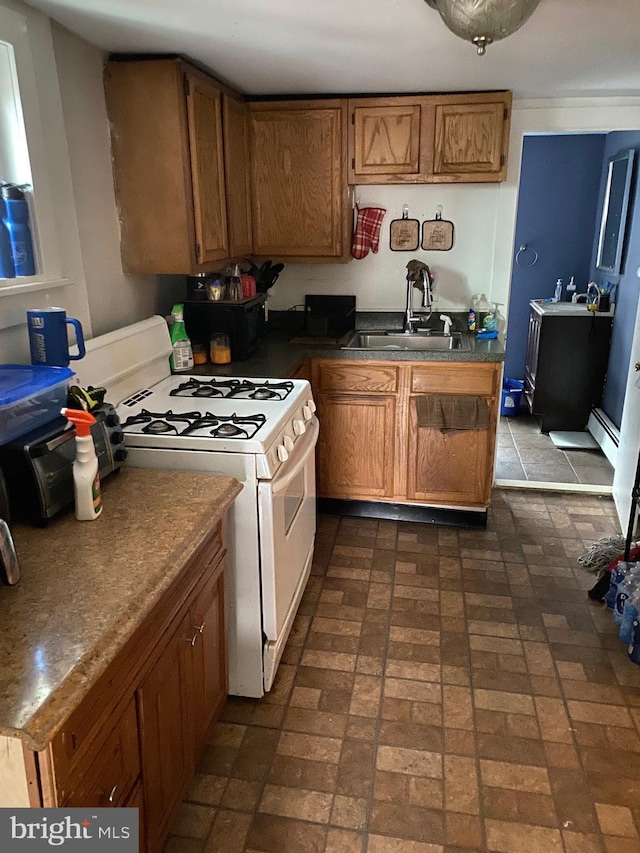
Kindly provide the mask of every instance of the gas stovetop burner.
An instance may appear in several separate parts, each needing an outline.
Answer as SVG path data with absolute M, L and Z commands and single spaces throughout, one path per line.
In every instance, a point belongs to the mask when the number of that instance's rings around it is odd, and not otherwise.
M 237 426 L 231 423 L 222 424 L 215 430 L 214 435 L 218 436 L 229 437 L 234 437 L 242 434 L 243 431 Z
M 194 377 L 190 377 L 169 392 L 170 396 L 176 396 L 206 398 L 226 398 L 253 399 L 262 401 L 283 400 L 290 394 L 294 386 L 292 381 L 274 382 L 265 381 L 257 383 L 249 380 L 230 379 L 226 380 L 213 379 L 201 380 Z
M 166 435 L 246 439 L 252 438 L 266 421 L 266 416 L 261 413 L 245 416 L 235 415 L 216 415 L 206 412 L 174 413 L 170 410 L 163 413 L 155 413 L 142 409 L 140 413 L 130 416 L 122 425 L 124 433 L 137 433 L 160 436 Z

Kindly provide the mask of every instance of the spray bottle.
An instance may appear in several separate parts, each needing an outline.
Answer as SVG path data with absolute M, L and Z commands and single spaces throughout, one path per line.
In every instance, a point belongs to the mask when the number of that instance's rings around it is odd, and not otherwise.
M 60 413 L 76 427 L 76 457 L 73 463 L 73 471 L 75 506 L 75 515 L 78 520 L 94 520 L 102 513 L 102 504 L 98 464 L 93 438 L 91 434 L 91 425 L 97 421 L 91 413 L 81 410 L 63 408 Z
M 193 369 L 194 365 L 193 353 L 190 340 L 187 334 L 184 322 L 183 311 L 183 304 L 175 304 L 172 309 L 172 313 L 174 321 L 170 329 L 170 336 L 172 347 L 172 352 L 170 358 L 170 364 L 172 372 L 181 372 Z

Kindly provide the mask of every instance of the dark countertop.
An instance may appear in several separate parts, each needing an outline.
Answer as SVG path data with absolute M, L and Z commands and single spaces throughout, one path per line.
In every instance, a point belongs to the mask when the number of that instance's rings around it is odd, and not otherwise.
M 330 359 L 435 362 L 504 362 L 504 346 L 500 338 L 492 340 L 478 340 L 470 335 L 470 351 L 449 350 L 445 351 L 369 350 L 355 350 L 345 349 L 338 343 L 318 343 L 310 339 L 304 343 L 290 343 L 290 339 L 297 337 L 295 329 L 283 322 L 281 316 L 277 316 L 273 322 L 269 322 L 267 337 L 250 358 L 233 362 L 228 365 L 214 365 L 210 363 L 196 367 L 190 373 L 208 375 L 278 378 L 289 376 L 301 362 L 307 359 Z M 392 313 L 373 312 L 366 314 L 358 314 L 357 328 L 362 330 L 383 329 L 401 331 L 402 315 Z M 453 325 L 453 330 L 462 330 L 459 322 Z M 291 312 L 274 312 L 278 315 L 287 314 Z

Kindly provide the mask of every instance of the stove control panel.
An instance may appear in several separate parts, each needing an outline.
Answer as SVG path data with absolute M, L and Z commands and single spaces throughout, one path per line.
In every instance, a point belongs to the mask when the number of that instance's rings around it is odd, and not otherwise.
M 257 472 L 259 477 L 269 479 L 273 477 L 280 466 L 287 462 L 297 442 L 307 432 L 307 423 L 314 415 L 316 407 L 314 402 L 310 397 L 294 410 L 286 424 L 270 447 L 265 456 L 257 456 Z

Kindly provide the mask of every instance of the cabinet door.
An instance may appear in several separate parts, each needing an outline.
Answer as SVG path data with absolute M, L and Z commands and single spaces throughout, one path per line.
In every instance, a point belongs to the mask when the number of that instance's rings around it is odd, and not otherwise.
M 229 257 L 236 258 L 250 254 L 252 250 L 249 164 L 250 166 L 248 108 L 245 103 L 225 94 L 223 98 L 223 118 L 225 165 L 225 180 L 227 204 L 229 247 Z
M 434 503 L 466 505 L 488 505 L 492 486 L 493 454 L 493 423 L 485 430 L 465 430 L 443 433 L 439 430 L 418 428 L 414 395 L 409 397 L 408 436 L 407 497 L 411 500 Z
M 318 495 L 322 497 L 343 498 L 359 498 L 392 497 L 394 489 L 395 421 L 396 396 L 380 395 L 318 394 L 317 399 L 318 415 L 321 426 L 317 455 L 318 461 Z
M 140 769 L 138 749 L 138 732 L 135 703 L 132 699 L 127 709 L 97 753 L 93 755 L 93 761 L 76 774 L 77 782 L 69 797 L 64 802 L 64 807 L 113 807 L 122 806 L 130 793 L 139 775 Z
M 216 87 L 201 77 L 187 73 L 187 108 L 195 225 L 197 262 L 201 264 L 229 258 L 227 231 L 226 199 L 224 179 L 221 95 Z
M 390 103 L 393 99 L 382 100 L 377 104 L 360 105 L 357 101 L 350 101 L 351 128 L 350 143 L 351 170 L 349 176 L 350 183 L 357 183 L 372 176 L 378 181 L 386 176 L 403 176 L 407 179 L 418 177 L 421 167 L 420 147 L 421 135 L 421 105 L 404 99 L 399 103 Z
M 251 129 L 253 254 L 312 261 L 345 259 L 348 248 L 347 228 L 351 223 L 347 219 L 346 140 L 346 101 L 319 101 L 315 102 L 292 102 L 276 104 L 254 103 L 250 105 Z
M 212 575 L 200 593 L 191 609 L 193 632 L 198 635 L 193 650 L 194 702 L 192 711 L 194 727 L 194 760 L 196 760 L 210 724 L 220 711 L 227 697 L 227 674 L 224 617 L 224 562 L 220 560 Z
M 181 797 L 194 767 L 192 744 L 189 722 L 193 701 L 191 671 L 192 616 L 190 610 L 178 623 L 169 642 L 137 692 L 143 781 L 149 850 L 159 850 L 174 808 Z
M 433 181 L 498 181 L 506 179 L 506 141 L 508 133 L 509 109 L 503 99 L 492 102 L 482 103 L 437 103 L 435 109 L 435 135 L 433 173 Z

